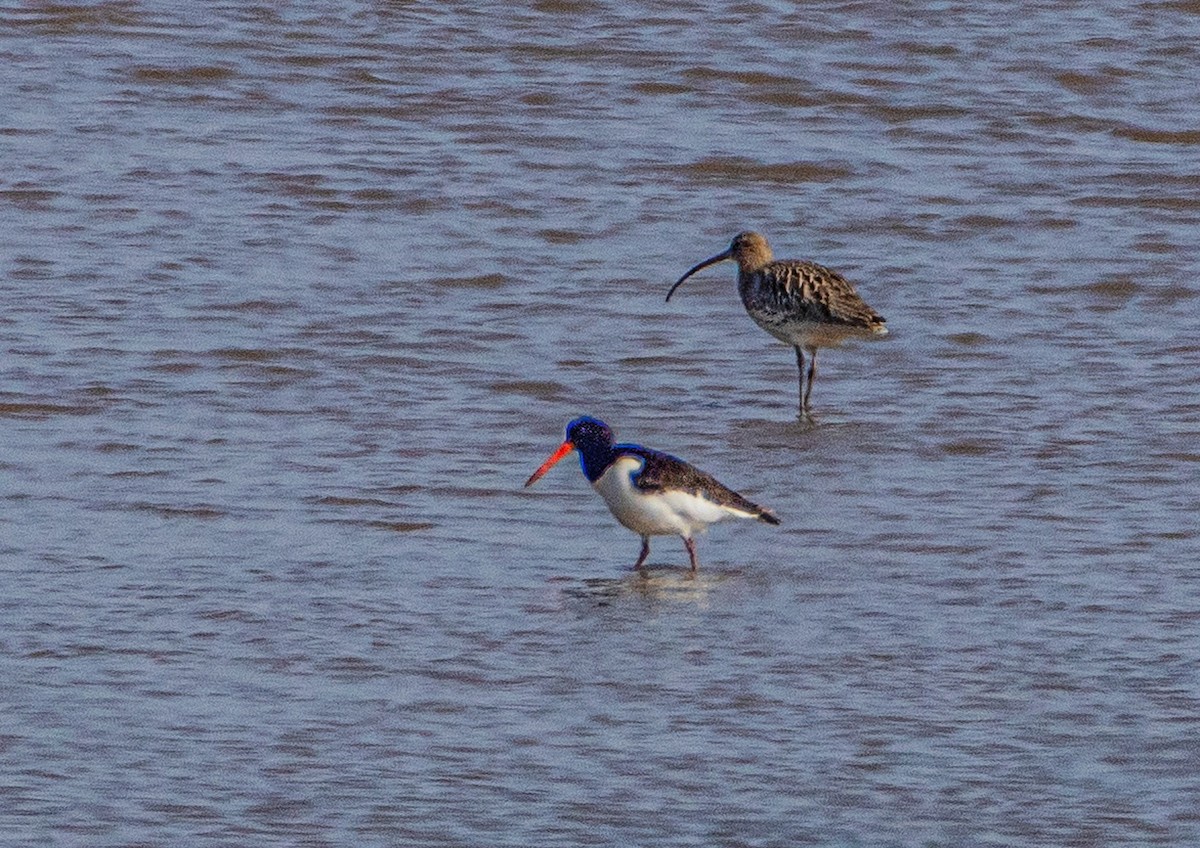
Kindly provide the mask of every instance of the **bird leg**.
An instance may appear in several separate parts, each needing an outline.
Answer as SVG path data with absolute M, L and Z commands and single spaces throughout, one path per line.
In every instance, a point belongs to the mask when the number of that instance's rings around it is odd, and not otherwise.
M 802 405 L 803 411 L 808 412 L 810 408 L 810 398 L 816 373 L 817 351 L 817 347 L 810 347 L 808 351 L 810 355 L 810 363 L 808 372 L 807 387 L 803 396 Z
M 691 569 L 694 573 L 698 568 L 698 561 L 695 549 L 695 544 L 693 539 L 689 537 L 684 537 L 683 541 L 690 557 Z
M 805 411 L 805 393 L 804 374 L 805 364 L 804 355 L 801 347 L 797 345 L 795 348 L 799 377 L 798 381 L 799 395 L 799 411 L 802 418 Z
M 650 548 L 648 536 L 642 536 L 642 548 L 638 559 L 633 568 L 635 570 L 640 569 L 649 555 Z

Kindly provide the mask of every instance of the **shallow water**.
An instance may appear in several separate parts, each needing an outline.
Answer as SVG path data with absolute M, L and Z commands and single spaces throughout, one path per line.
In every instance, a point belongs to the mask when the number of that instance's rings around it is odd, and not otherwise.
M 1197 279 L 1200 212 L 1200 6 L 1190 2 L 902 6 L 868 2 L 653 6 L 554 0 L 529 6 L 402 4 L 26 4 L 1 10 L 0 339 L 0 570 L 0 716 L 0 829 L 13 845 L 1186 845 L 1200 840 L 1200 636 Z M 606 419 L 622 437 L 684 456 L 778 513 L 784 525 L 725 524 L 698 542 L 702 570 L 693 578 L 679 540 L 655 539 L 648 578 L 627 572 L 639 548 L 568 462 L 527 491 L 520 484 L 559 441 L 565 421 L 584 412 Z M 745 227 L 766 232 L 779 256 L 813 259 L 845 272 L 889 322 L 890 338 L 822 353 L 811 424 L 795 420 L 795 358 L 743 315 L 728 264 L 702 272 L 666 304 L 670 283 Z

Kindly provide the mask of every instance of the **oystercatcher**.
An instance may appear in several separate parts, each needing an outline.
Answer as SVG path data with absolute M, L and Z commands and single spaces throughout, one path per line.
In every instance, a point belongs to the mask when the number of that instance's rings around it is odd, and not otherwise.
M 525 481 L 529 487 L 572 450 L 579 451 L 582 472 L 620 523 L 642 537 L 642 548 L 634 568 L 641 568 L 649 555 L 649 537 L 657 535 L 677 535 L 682 538 L 689 554 L 692 572 L 699 567 L 693 537 L 712 524 L 727 518 L 755 518 L 777 526 L 779 520 L 773 513 L 723 485 L 710 475 L 674 456 L 635 444 L 615 444 L 612 430 L 603 421 L 585 416 L 572 421 L 567 425 L 565 442 Z

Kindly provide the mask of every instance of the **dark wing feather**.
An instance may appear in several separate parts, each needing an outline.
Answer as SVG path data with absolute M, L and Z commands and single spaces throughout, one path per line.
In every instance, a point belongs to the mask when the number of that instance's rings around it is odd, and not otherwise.
M 763 276 L 765 285 L 759 287 L 759 291 L 773 291 L 780 300 L 778 306 L 781 310 L 814 323 L 838 324 L 866 328 L 872 328 L 883 325 L 886 320 L 868 305 L 858 293 L 851 282 L 837 272 L 816 263 L 790 260 L 771 262 L 752 273 Z
M 633 484 L 641 490 L 648 491 L 673 489 L 703 496 L 715 503 L 743 511 L 769 523 L 778 524 L 779 520 L 768 510 L 754 503 L 735 491 L 725 486 L 712 476 L 678 457 L 638 445 L 618 445 L 614 448 L 621 453 L 636 455 L 645 461 L 641 471 L 633 477 Z

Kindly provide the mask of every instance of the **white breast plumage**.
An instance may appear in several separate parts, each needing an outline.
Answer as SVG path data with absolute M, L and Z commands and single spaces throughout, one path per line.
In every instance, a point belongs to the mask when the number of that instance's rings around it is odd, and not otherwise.
M 708 525 L 735 515 L 752 517 L 742 512 L 718 505 L 700 496 L 677 490 L 641 490 L 634 485 L 633 479 L 644 467 L 645 461 L 638 456 L 627 455 L 617 458 L 593 485 L 618 521 L 627 528 L 643 536 L 662 535 L 677 535 L 687 538 L 705 529 Z

